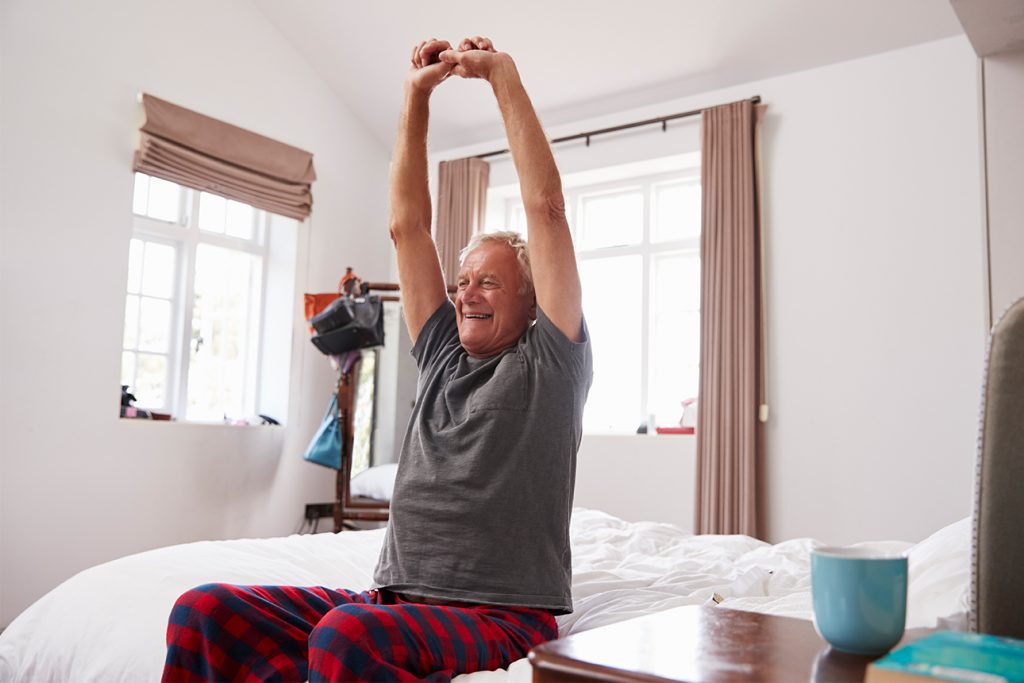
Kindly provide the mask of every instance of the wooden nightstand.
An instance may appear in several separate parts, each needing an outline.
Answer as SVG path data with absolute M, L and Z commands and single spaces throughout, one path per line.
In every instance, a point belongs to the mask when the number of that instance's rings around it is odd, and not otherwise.
M 686 606 L 594 629 L 541 645 L 530 652 L 534 683 L 585 681 L 687 682 L 696 683 L 727 681 L 797 681 L 862 682 L 868 664 L 876 658 L 832 651 L 810 621 L 728 609 L 720 606 Z M 902 643 L 922 637 L 931 629 L 918 629 L 906 634 Z

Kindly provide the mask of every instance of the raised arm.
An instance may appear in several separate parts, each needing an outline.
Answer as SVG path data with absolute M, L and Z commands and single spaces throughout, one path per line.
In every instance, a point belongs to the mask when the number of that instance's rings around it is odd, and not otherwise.
M 529 251 L 538 305 L 566 337 L 575 341 L 581 340 L 582 296 L 572 240 L 567 221 L 560 177 L 547 139 L 511 57 L 504 53 L 496 52 L 488 38 L 477 37 L 464 39 L 457 50 L 446 50 L 440 54 L 441 60 L 454 66 L 452 73 L 464 77 L 486 79 L 491 85 L 503 117 L 510 148 L 519 178 L 529 234 Z
M 451 73 L 451 65 L 436 61 L 438 53 L 451 47 L 448 41 L 431 40 L 420 44 L 413 49 L 410 68 L 404 86 L 404 99 L 392 162 L 390 184 L 390 236 L 396 247 L 402 303 L 409 334 L 414 344 L 427 320 L 446 298 L 446 289 L 435 245 L 431 236 L 431 205 L 428 184 L 427 151 L 427 133 L 430 96 L 434 88 Z

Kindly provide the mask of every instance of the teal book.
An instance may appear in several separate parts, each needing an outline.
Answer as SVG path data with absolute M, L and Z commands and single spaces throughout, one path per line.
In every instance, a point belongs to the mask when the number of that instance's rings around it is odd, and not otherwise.
M 865 683 L 879 683 L 916 682 L 924 679 L 970 683 L 993 683 L 1024 682 L 1024 641 L 1006 637 L 960 632 L 940 631 L 892 651 L 869 666 Z

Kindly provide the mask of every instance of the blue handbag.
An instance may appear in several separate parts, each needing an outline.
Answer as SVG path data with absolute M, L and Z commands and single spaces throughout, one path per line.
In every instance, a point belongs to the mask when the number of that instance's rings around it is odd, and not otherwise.
M 305 460 L 320 465 L 338 470 L 341 468 L 341 434 L 337 411 L 337 393 L 333 393 L 323 421 L 308 446 L 303 456 Z

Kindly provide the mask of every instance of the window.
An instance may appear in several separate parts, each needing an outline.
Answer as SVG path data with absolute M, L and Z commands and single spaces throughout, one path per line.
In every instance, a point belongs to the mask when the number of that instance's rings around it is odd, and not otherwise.
M 593 340 L 594 379 L 584 416 L 584 429 L 589 433 L 632 433 L 652 415 L 659 426 L 677 426 L 683 411 L 682 401 L 697 396 L 699 371 L 700 297 L 700 265 L 699 254 L 701 197 L 699 169 L 692 160 L 682 169 L 573 186 L 570 177 L 565 178 L 566 205 L 573 234 L 582 286 L 584 311 Z M 526 234 L 525 216 L 518 196 L 500 188 L 490 199 L 504 202 L 503 225 Z M 487 229 L 503 229 L 493 213 Z
M 130 245 L 121 380 L 136 397 L 138 407 L 169 413 L 180 419 L 204 422 L 249 419 L 262 409 L 260 377 L 266 359 L 263 346 L 270 327 L 268 319 L 287 315 L 289 331 L 291 313 L 279 305 L 267 307 L 267 278 L 281 278 L 290 288 L 294 280 L 294 261 L 279 273 L 269 245 L 292 242 L 284 251 L 294 253 L 295 221 L 255 209 L 251 206 L 136 172 L 134 181 L 133 234 Z

